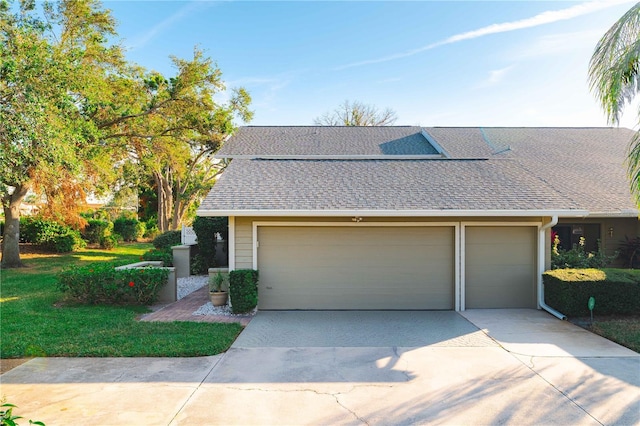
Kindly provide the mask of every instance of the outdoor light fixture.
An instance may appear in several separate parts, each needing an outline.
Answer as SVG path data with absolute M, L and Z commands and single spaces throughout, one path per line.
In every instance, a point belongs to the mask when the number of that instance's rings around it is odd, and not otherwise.
M 613 227 L 610 227 L 608 231 L 609 237 L 613 237 L 614 230 Z

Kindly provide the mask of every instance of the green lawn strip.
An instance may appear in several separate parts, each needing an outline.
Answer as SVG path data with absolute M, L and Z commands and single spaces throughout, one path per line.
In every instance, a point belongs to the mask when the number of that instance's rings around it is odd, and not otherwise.
M 140 314 L 148 311 L 147 307 L 133 306 L 84 306 L 71 304 L 65 301 L 56 286 L 56 272 L 67 266 L 84 264 L 96 261 L 136 262 L 142 253 L 151 247 L 147 244 L 125 245 L 113 251 L 87 250 L 61 256 L 50 256 L 27 260 L 28 268 L 1 271 L 0 280 L 0 358 L 14 358 L 30 356 L 93 356 L 97 357 L 116 356 L 199 356 L 216 354 L 227 350 L 241 330 L 240 324 L 220 324 L 179 322 L 167 323 L 138 322 L 134 319 Z
M 636 317 L 632 318 L 626 318 L 602 320 L 598 320 L 591 326 L 590 330 L 600 335 L 621 345 L 640 353 L 640 318 Z

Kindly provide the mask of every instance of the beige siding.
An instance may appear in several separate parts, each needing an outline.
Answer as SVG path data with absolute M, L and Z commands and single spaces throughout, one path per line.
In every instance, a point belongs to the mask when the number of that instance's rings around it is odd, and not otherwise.
M 321 227 L 261 226 L 259 230 L 258 267 L 260 272 L 259 309 L 453 309 L 454 279 L 454 227 L 384 227 L 325 226 Z
M 251 218 L 239 217 L 235 217 L 235 269 L 253 269 L 253 249 L 252 224 L 253 222 Z
M 465 280 L 466 308 L 533 308 L 537 307 L 536 298 L 536 240 L 537 228 L 526 226 L 470 226 L 465 228 Z

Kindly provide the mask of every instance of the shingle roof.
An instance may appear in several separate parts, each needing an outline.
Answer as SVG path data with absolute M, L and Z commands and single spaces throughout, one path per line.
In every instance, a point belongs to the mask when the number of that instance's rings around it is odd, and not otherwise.
M 291 127 L 249 126 L 240 128 L 230 142 L 226 144 L 216 153 L 216 157 L 261 156 L 294 155 L 314 156 L 333 155 L 433 155 L 439 154 L 421 133 L 422 128 L 413 126 L 391 127 L 295 126 Z
M 624 163 L 627 146 L 634 132 L 627 129 L 592 128 L 495 128 L 341 127 L 251 127 L 242 129 L 222 148 L 220 156 L 236 156 L 199 208 L 200 214 L 214 214 L 219 211 L 287 210 L 291 211 L 384 210 L 408 211 L 423 210 L 587 210 L 593 214 L 631 215 L 636 209 L 629 192 Z M 423 135 L 423 131 L 448 154 L 448 159 L 399 160 L 394 155 L 427 155 L 438 152 Z M 290 159 L 291 155 L 330 156 L 349 153 L 354 159 Z M 359 155 L 383 154 L 383 159 L 358 159 Z M 260 159 L 262 155 L 274 156 L 283 155 L 288 159 Z

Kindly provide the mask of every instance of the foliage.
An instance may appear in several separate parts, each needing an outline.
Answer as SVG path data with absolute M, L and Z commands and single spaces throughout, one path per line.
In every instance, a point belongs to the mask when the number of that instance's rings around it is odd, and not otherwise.
M 143 237 L 146 238 L 152 238 L 150 239 L 156 238 L 159 234 L 160 236 L 160 232 L 157 225 L 157 221 L 155 218 L 151 218 L 143 224 L 145 224 L 145 231 Z
M 19 424 L 15 422 L 23 417 L 14 415 L 13 414 L 13 409 L 18 407 L 14 405 L 9 403 L 3 403 L 0 407 L 0 426 L 15 426 Z M 43 422 L 39 421 L 35 421 L 29 420 L 29 425 L 33 425 L 46 426 Z
M 167 231 L 158 236 L 154 239 L 152 243 L 155 248 L 160 249 L 165 248 L 169 248 L 173 246 L 181 244 L 181 231 Z
M 77 249 L 82 248 L 87 244 L 82 239 L 79 232 L 74 230 L 67 226 L 47 220 L 35 217 L 25 217 L 20 220 L 22 231 L 22 241 L 35 244 L 45 249 L 61 253 L 73 251 Z
M 625 235 L 625 240 L 621 242 L 618 251 L 619 257 L 625 260 L 625 266 L 632 268 L 636 268 L 638 265 L 638 261 L 640 261 L 640 237 L 630 238 Z
M 145 231 L 145 227 L 144 223 L 140 222 L 136 219 L 122 216 L 113 221 L 113 226 L 114 232 L 121 236 L 125 242 L 132 242 L 136 241 L 143 236 Z
M 589 64 L 589 77 L 590 87 L 600 102 L 610 124 L 617 124 L 624 108 L 634 99 L 640 89 L 640 2 L 633 6 L 602 36 L 596 47 Z M 632 192 L 636 197 L 636 201 L 640 203 L 640 135 L 636 132 L 631 143 L 628 158 L 628 171 L 631 178 L 630 187 Z
M 121 242 L 118 234 L 114 234 L 110 235 L 104 236 L 100 238 L 99 243 L 100 247 L 107 250 L 111 250 L 117 247 L 120 243 Z
M 96 263 L 87 266 L 70 268 L 58 273 L 59 289 L 81 303 L 88 304 L 110 304 L 131 303 L 146 305 L 153 303 L 157 298 L 160 290 L 167 282 L 169 271 L 161 268 L 136 268 L 115 270 L 116 264 L 110 263 Z
M 159 249 L 152 249 L 146 252 L 142 256 L 142 260 L 149 261 L 162 261 L 164 267 L 169 267 L 173 266 L 173 253 L 171 248 L 166 247 Z
M 320 126 L 383 126 L 392 125 L 396 122 L 397 118 L 396 112 L 389 108 L 381 111 L 375 106 L 366 104 L 357 101 L 351 102 L 346 100 L 334 110 L 326 113 L 318 118 L 314 119 L 314 124 Z
M 214 102 L 215 95 L 225 89 L 221 71 L 210 58 L 205 57 L 202 51 L 196 48 L 192 59 L 188 60 L 171 57 L 177 71 L 175 76 L 168 78 L 156 72 L 140 72 L 130 83 L 127 120 L 113 122 L 113 137 L 124 141 L 134 155 L 134 162 L 144 175 L 151 176 L 157 196 L 157 217 L 159 230 L 163 232 L 172 229 L 177 229 L 184 220 L 191 207 L 202 199 L 213 185 L 217 176 L 224 170 L 225 162 L 213 159 L 213 155 L 225 140 L 235 129 L 233 121 L 237 117 L 246 122 L 251 119 L 253 113 L 247 109 L 252 99 L 243 88 L 231 90 L 231 99 L 224 105 Z M 139 181 L 144 181 L 144 176 L 139 176 Z
M 110 76 L 118 73 L 124 63 L 121 47 L 109 43 L 115 33 L 115 21 L 97 0 L 90 0 L 81 2 L 70 0 L 42 4 L 42 10 L 36 10 L 40 2 L 22 0 L 16 8 L 11 0 L 0 2 L 0 165 L 0 195 L 8 225 L 5 229 L 2 262 L 4 267 L 21 266 L 17 236 L 20 216 L 19 205 L 30 190 L 47 199 L 43 212 L 47 217 L 79 227 L 85 224 L 79 214 L 87 190 L 102 191 L 115 177 L 112 165 L 122 152 L 112 145 L 101 143 L 101 129 L 94 119 L 97 109 L 118 97 L 113 86 L 109 84 Z
M 220 234 L 225 241 L 228 237 L 228 217 L 203 217 L 197 216 L 193 223 L 193 229 L 196 234 L 198 243 L 198 253 L 194 261 L 199 267 L 197 270 L 198 273 L 206 273 L 208 269 L 216 266 L 215 261 L 216 249 L 218 240 L 216 235 Z M 195 267 L 191 269 L 197 269 Z
M 57 288 L 56 272 L 71 265 L 81 266 L 98 261 L 106 261 L 124 264 L 136 262 L 145 250 L 150 248 L 151 244 L 135 243 L 123 245 L 111 251 L 106 251 L 93 248 L 80 250 L 72 255 L 67 254 L 33 258 L 25 255 L 26 268 L 2 271 L 2 300 L 0 320 L 0 353 L 2 358 L 17 358 L 33 355 L 71 357 L 155 357 L 208 356 L 226 351 L 242 329 L 239 324 L 184 322 L 145 322 L 136 320 L 140 315 L 150 311 L 146 307 L 135 305 L 80 305 L 60 302 L 61 294 Z
M 551 269 L 568 268 L 601 268 L 606 266 L 612 262 L 617 255 L 611 256 L 606 256 L 598 240 L 598 251 L 594 253 L 585 251 L 585 241 L 584 237 L 580 237 L 579 244 L 574 244 L 571 250 L 566 251 L 559 247 L 560 241 L 557 235 L 555 235 L 551 252 Z
M 94 244 L 99 243 L 106 237 L 111 235 L 114 229 L 114 224 L 110 221 L 95 219 L 90 219 L 87 221 L 87 225 L 82 232 L 83 238 L 89 243 Z
M 219 292 L 223 291 L 223 285 L 228 281 L 229 277 L 229 273 L 223 274 L 222 272 L 218 271 L 216 275 L 209 277 L 209 292 Z
M 231 300 L 232 312 L 238 314 L 250 312 L 257 306 L 258 300 L 258 271 L 249 269 L 233 270 L 229 274 L 229 293 Z
M 545 301 L 548 305 L 569 316 L 585 316 L 589 315 L 587 304 L 590 297 L 594 297 L 596 301 L 594 312 L 601 315 L 622 314 L 640 314 L 640 271 L 608 269 L 601 270 L 593 269 L 558 269 L 545 272 L 543 278 L 545 293 Z

